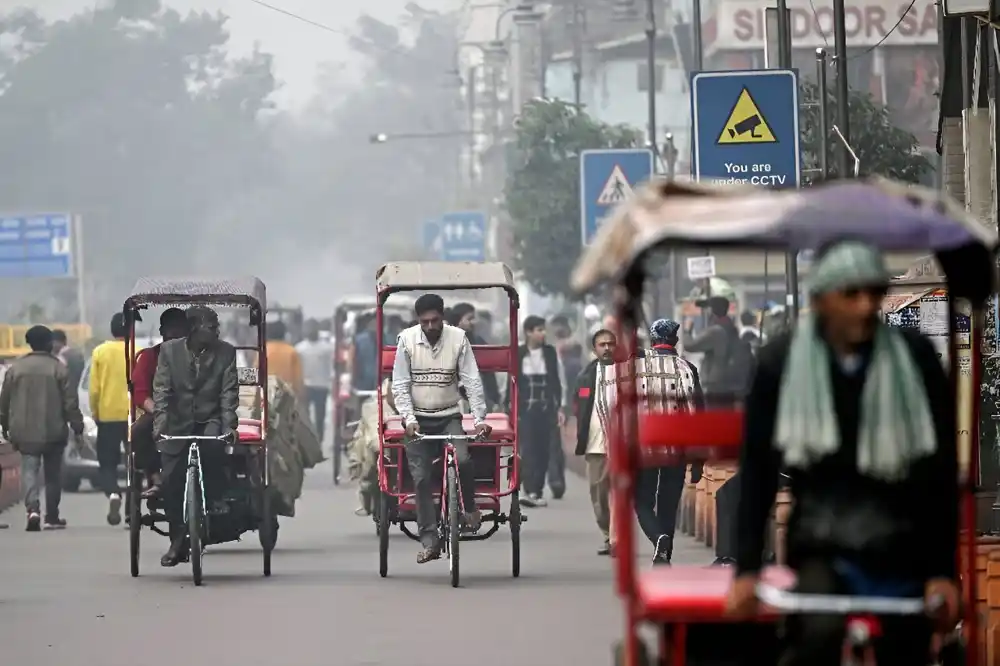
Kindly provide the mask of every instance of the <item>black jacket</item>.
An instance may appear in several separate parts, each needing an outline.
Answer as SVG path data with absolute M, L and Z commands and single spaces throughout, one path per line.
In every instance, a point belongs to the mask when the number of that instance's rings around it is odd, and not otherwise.
M 584 367 L 583 371 L 577 377 L 573 400 L 573 411 L 577 424 L 577 442 L 574 454 L 579 456 L 585 454 L 588 441 L 592 410 L 595 397 L 595 390 L 598 360 L 594 359 Z
M 494 406 L 502 404 L 496 373 L 492 372 L 481 372 L 481 381 L 483 386 L 484 396 L 486 400 L 488 409 L 493 410 Z M 475 332 L 468 336 L 471 345 L 488 345 L 487 341 Z
M 912 464 L 908 478 L 898 483 L 887 483 L 859 474 L 856 461 L 862 390 L 867 372 L 846 376 L 834 360 L 830 367 L 835 414 L 841 428 L 841 449 L 804 470 L 788 470 L 789 485 L 794 501 L 786 535 L 789 565 L 794 567 L 808 558 L 848 557 L 871 573 L 921 580 L 955 575 L 958 522 L 958 484 L 955 401 L 945 372 L 930 341 L 917 333 L 902 331 L 925 387 L 938 447 L 935 454 Z M 745 407 L 745 441 L 740 460 L 741 492 L 738 517 L 737 570 L 750 573 L 760 568 L 766 527 L 778 486 L 781 457 L 773 446 L 782 375 L 791 344 L 790 334 L 783 334 L 760 349 L 758 368 Z
M 546 390 L 552 403 L 551 404 L 553 410 L 557 410 L 562 407 L 563 397 L 563 389 L 560 377 L 558 355 L 555 347 L 546 343 L 541 346 L 546 369 Z M 528 353 L 527 345 L 520 345 L 518 349 L 517 376 L 519 391 L 519 407 L 522 407 L 528 398 L 523 379 L 523 366 L 524 360 Z

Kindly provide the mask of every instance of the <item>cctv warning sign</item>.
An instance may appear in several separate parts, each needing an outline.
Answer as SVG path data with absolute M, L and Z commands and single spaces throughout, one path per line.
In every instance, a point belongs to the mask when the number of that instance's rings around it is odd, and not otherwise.
M 717 145 L 735 145 L 777 143 L 777 139 L 771 129 L 767 121 L 752 97 L 748 89 L 743 87 L 716 142 Z

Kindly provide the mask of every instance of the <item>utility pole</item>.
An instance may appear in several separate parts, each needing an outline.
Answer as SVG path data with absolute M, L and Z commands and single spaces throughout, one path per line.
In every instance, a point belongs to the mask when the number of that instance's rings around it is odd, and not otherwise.
M 656 41 L 657 31 L 654 0 L 647 0 L 646 9 L 647 67 L 647 105 L 648 141 L 655 157 L 659 153 L 657 145 L 656 111 L 657 75 Z
M 701 71 L 704 67 L 703 30 L 701 8 L 700 0 L 692 0 L 692 35 L 693 57 L 693 67 L 694 71 Z
M 786 290 L 786 320 L 791 324 L 797 321 L 800 309 L 797 255 L 795 251 L 788 251 L 785 258 Z M 777 0 L 779 60 L 778 64 L 780 69 L 792 69 L 792 55 L 790 15 L 787 5 L 787 0 Z M 787 318 L 788 313 L 791 317 Z
M 583 44 L 583 9 L 578 0 L 574 4 L 572 10 L 572 26 L 573 64 L 573 83 L 574 105 L 578 113 L 582 110 Z
M 834 38 L 837 81 L 837 126 L 843 138 L 838 153 L 838 169 L 840 178 L 849 178 L 848 174 L 853 174 L 848 147 L 851 141 L 850 130 L 848 96 L 849 92 L 847 62 L 846 27 L 846 13 L 845 0 L 833 0 Z

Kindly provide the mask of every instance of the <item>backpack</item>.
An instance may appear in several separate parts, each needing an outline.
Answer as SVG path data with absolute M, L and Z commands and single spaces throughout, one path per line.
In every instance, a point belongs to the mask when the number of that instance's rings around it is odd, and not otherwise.
M 753 346 L 749 340 L 744 339 L 735 328 L 726 330 L 729 337 L 727 350 L 725 375 L 726 379 L 726 386 L 739 397 L 744 397 L 749 393 L 756 365 L 756 361 Z

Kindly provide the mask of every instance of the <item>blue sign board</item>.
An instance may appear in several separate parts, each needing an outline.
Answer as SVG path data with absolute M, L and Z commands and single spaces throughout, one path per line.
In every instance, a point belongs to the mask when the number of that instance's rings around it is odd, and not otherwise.
M 456 212 L 443 215 L 440 221 L 439 230 L 441 253 L 441 258 L 446 261 L 464 261 L 481 262 L 486 260 L 487 224 L 486 216 L 480 212 Z
M 441 243 L 441 226 L 439 220 L 426 220 L 423 226 L 423 245 L 428 257 L 440 258 L 442 252 Z
M 588 245 L 596 234 L 601 221 L 615 205 L 627 199 L 631 194 L 634 187 L 642 182 L 650 179 L 654 172 L 654 160 L 652 151 L 647 149 L 584 150 L 580 155 L 581 229 L 582 244 Z
M 72 216 L 64 213 L 52 214 L 10 215 L 0 216 L 0 278 L 65 278 L 74 276 L 73 253 Z
M 692 126 L 692 175 L 697 180 L 705 179 L 780 188 L 797 187 L 800 181 L 801 161 L 799 126 L 799 106 L 797 73 L 792 70 L 737 70 L 693 73 L 691 82 Z

